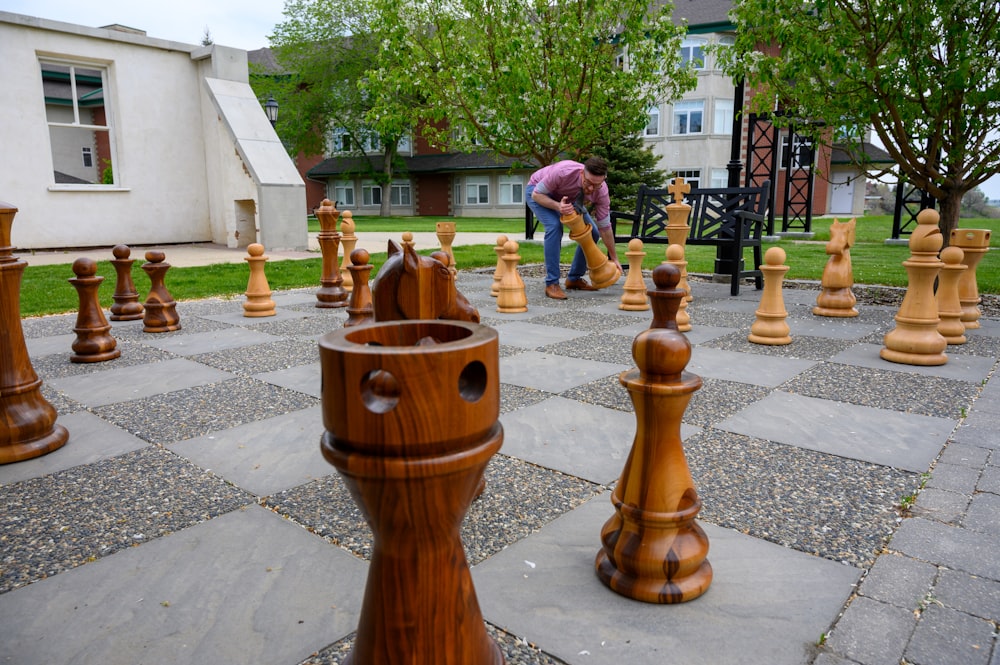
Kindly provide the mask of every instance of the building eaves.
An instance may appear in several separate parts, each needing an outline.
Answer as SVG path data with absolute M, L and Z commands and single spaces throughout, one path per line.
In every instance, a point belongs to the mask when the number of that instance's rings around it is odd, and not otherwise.
M 890 164 L 895 162 L 890 155 L 883 149 L 869 142 L 863 142 L 861 146 L 867 162 L 873 164 Z M 845 149 L 842 145 L 833 145 L 831 151 L 831 157 L 830 161 L 831 165 L 837 165 L 850 164 L 854 163 Z
M 492 153 L 478 152 L 476 153 L 451 153 L 409 156 L 401 157 L 404 167 L 399 172 L 412 174 L 429 173 L 444 173 L 466 171 L 494 171 L 500 169 L 533 169 L 537 167 L 515 159 L 498 156 Z M 346 174 L 357 175 L 381 169 L 382 155 L 369 155 L 364 157 L 352 156 L 331 157 L 316 165 L 307 172 L 307 177 L 313 179 Z

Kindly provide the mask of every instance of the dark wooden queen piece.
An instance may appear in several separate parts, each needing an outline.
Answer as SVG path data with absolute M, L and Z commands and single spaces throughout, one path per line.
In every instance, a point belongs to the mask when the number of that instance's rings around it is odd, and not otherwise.
M 7 203 L 0 202 L 0 463 L 9 463 L 40 456 L 62 447 L 69 438 L 68 430 L 55 423 L 58 414 L 41 393 L 42 382 L 34 371 L 25 343 L 20 313 L 20 287 L 26 262 L 13 256 L 10 231 L 17 208 Z
M 498 335 L 494 329 L 467 322 L 414 320 L 376 323 L 339 329 L 326 335 L 319 342 L 322 373 L 322 403 L 324 426 L 321 449 L 325 459 L 337 468 L 374 533 L 374 545 L 355 644 L 345 663 L 356 665 L 415 663 L 442 665 L 500 665 L 505 661 L 499 649 L 486 632 L 460 537 L 460 527 L 490 459 L 501 447 L 504 432 L 499 422 Z

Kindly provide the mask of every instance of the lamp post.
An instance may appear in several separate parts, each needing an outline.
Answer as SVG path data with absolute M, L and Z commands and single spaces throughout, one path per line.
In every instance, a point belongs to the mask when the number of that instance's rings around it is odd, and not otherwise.
M 270 94 L 263 106 L 267 117 L 272 127 L 275 127 L 277 123 L 279 104 Z

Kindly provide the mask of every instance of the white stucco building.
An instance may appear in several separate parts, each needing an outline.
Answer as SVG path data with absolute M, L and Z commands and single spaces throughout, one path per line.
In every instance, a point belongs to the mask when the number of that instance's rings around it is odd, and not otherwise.
M 19 208 L 11 242 L 19 249 L 211 242 L 239 248 L 258 241 L 271 250 L 307 248 L 305 186 L 248 83 L 247 55 L 243 50 L 216 45 L 199 46 L 147 37 L 143 31 L 117 26 L 92 28 L 0 11 L 0 87 L 6 100 L 0 106 L 0 199 Z

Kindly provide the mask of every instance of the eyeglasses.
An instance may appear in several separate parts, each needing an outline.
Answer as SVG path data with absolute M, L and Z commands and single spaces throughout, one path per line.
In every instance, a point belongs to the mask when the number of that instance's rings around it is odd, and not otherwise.
M 603 178 L 596 182 L 588 178 L 586 171 L 582 171 L 582 179 L 584 186 L 590 185 L 589 186 L 594 189 L 598 188 L 604 181 Z

